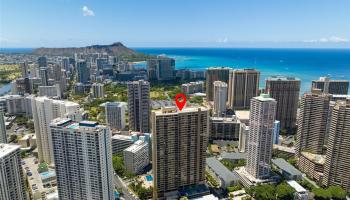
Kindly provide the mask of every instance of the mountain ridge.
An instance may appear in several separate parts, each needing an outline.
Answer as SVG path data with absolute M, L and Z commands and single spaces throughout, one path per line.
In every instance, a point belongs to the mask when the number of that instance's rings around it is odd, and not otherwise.
M 42 56 L 71 56 L 75 53 L 106 53 L 110 55 L 117 56 L 131 56 L 136 55 L 139 53 L 127 47 L 120 42 L 115 42 L 109 45 L 92 45 L 84 47 L 70 47 L 54 48 L 42 47 L 35 49 L 32 53 L 32 54 Z

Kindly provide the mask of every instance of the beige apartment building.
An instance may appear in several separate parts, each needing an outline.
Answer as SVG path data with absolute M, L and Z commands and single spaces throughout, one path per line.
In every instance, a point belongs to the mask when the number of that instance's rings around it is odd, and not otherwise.
M 184 108 L 181 112 L 174 107 L 166 107 L 152 112 L 152 132 L 153 136 L 152 140 L 153 144 L 153 153 L 152 157 L 153 161 L 154 189 L 153 199 L 163 199 L 176 196 L 178 190 L 184 187 L 204 183 L 205 181 L 206 151 L 209 132 L 209 110 L 204 107 L 198 107 Z
M 252 69 L 243 69 L 241 70 L 231 70 L 229 74 L 228 97 L 228 103 L 230 108 L 235 109 L 248 109 L 250 106 L 250 101 L 253 97 L 258 96 L 259 90 L 259 84 L 260 72 L 256 70 Z

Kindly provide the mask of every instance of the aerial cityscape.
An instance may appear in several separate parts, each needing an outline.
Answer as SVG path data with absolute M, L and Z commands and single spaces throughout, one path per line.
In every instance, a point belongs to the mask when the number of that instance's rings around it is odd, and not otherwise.
M 269 0 L 264 3 L 257 1 L 204 0 L 200 2 L 180 0 L 175 2 L 151 1 L 88 1 L 46 0 L 26 1 L 0 1 L 0 200 L 189 200 L 350 200 L 350 2 L 343 0 L 338 2 L 318 0 L 287 2 Z

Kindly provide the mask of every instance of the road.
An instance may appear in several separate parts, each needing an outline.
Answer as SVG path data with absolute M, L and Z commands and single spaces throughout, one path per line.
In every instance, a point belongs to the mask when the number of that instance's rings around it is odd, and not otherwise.
M 121 200 L 123 197 L 126 200 L 137 200 L 138 198 L 133 197 L 129 190 L 128 189 L 127 185 L 124 183 L 118 175 L 115 175 L 114 178 L 114 184 L 117 188 L 121 188 L 123 193 Z

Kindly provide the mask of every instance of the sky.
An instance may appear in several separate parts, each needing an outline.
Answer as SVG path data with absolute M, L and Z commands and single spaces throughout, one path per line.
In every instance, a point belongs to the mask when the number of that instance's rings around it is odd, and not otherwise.
M 0 48 L 17 47 L 63 47 L 84 46 L 96 44 L 109 44 L 119 41 L 130 47 L 273 47 L 350 48 L 350 0 L 344 0 L 238 0 L 116 0 L 0 0 Z

